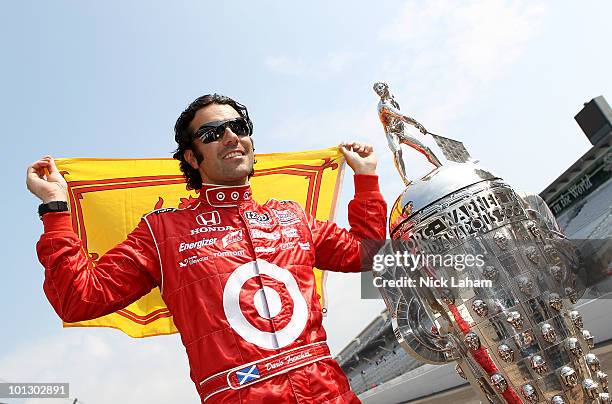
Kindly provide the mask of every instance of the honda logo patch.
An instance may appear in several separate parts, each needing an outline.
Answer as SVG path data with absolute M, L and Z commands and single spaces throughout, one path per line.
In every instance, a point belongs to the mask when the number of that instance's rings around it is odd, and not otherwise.
M 202 213 L 196 216 L 196 221 L 199 225 L 204 226 L 212 226 L 217 225 L 221 223 L 220 218 L 218 211 L 211 211 L 213 212 L 208 212 Z

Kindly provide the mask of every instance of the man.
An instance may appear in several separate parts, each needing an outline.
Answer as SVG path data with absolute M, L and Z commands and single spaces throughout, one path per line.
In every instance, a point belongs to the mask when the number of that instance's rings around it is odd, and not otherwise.
M 350 232 L 311 217 L 295 202 L 270 200 L 262 206 L 252 200 L 248 179 L 252 175 L 254 160 L 251 123 L 246 107 L 229 98 L 215 94 L 198 98 L 181 114 L 175 126 L 176 154 L 189 188 L 200 189 L 198 201 L 184 209 L 163 209 L 147 214 L 126 240 L 106 253 L 94 266 L 82 249 L 82 244 L 73 231 L 65 204 L 67 186 L 49 155 L 28 167 L 27 187 L 44 202 L 39 209 L 45 230 L 37 246 L 39 258 L 45 269 L 44 291 L 57 313 L 67 323 L 99 317 L 125 307 L 157 285 L 179 331 L 189 359 L 192 379 L 203 402 L 319 402 L 337 403 L 358 402 L 338 364 L 331 358 L 321 322 L 322 317 L 312 267 L 349 272 L 360 271 L 361 240 L 385 238 L 386 205 L 378 189 L 375 157 L 371 146 L 354 143 L 339 146 L 348 164 L 355 173 L 355 197 L 349 204 Z

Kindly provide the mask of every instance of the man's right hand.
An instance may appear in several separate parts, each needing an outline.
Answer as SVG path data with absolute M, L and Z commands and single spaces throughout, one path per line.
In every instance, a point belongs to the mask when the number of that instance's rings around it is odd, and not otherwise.
M 29 191 L 31 192 L 45 203 L 53 201 L 67 201 L 67 183 L 56 167 L 53 157 L 47 155 L 30 165 L 27 170 L 26 184 Z

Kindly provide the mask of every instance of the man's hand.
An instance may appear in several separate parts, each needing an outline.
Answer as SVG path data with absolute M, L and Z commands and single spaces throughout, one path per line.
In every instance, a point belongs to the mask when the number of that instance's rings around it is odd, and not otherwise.
M 31 192 L 45 203 L 53 201 L 67 201 L 67 184 L 65 180 L 59 172 L 55 164 L 53 157 L 49 156 L 45 156 L 40 159 L 29 166 L 27 172 L 26 184 L 29 191 Z
M 347 163 L 353 170 L 355 174 L 376 174 L 377 161 L 372 146 L 356 142 L 350 143 L 341 143 L 339 147 L 345 158 Z

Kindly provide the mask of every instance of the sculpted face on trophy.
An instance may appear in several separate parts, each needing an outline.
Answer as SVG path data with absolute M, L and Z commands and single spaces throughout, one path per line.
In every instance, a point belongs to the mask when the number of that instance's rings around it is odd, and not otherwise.
M 583 329 L 582 331 L 582 335 L 584 340 L 589 348 L 590 349 L 594 348 L 594 338 L 591 334 L 589 330 Z
M 521 387 L 521 392 L 523 396 L 527 401 L 529 403 L 537 403 L 539 399 L 537 393 L 536 389 L 530 384 L 526 384 Z
M 508 387 L 508 384 L 503 375 L 496 373 L 491 376 L 491 381 L 493 385 L 498 392 L 502 393 L 506 391 Z
M 473 310 L 476 314 L 481 317 L 486 317 L 488 313 L 488 305 L 484 301 L 480 299 L 475 299 L 472 305 Z
M 566 404 L 562 396 L 556 395 L 551 398 L 551 404 Z
M 534 371 L 540 375 L 544 374 L 548 371 L 548 367 L 545 360 L 544 359 L 541 355 L 534 355 L 531 359 L 531 366 Z
M 506 235 L 502 232 L 496 232 L 494 236 L 494 240 L 498 247 L 502 250 L 506 250 L 508 247 L 508 239 Z
M 583 354 L 582 348 L 577 338 L 573 337 L 567 339 L 566 344 L 567 348 L 574 356 L 575 357 L 579 357 Z
M 608 376 L 602 369 L 600 359 L 588 351 L 594 347 L 593 335 L 584 328 L 583 316 L 572 308 L 584 292 L 577 277 L 579 259 L 554 222 L 554 217 L 543 200 L 536 195 L 522 196 L 502 179 L 473 160 L 461 142 L 431 133 L 422 123 L 404 113 L 385 82 L 377 82 L 373 88 L 379 99 L 377 110 L 398 172 L 404 184 L 391 210 L 389 230 L 393 244 L 391 250 L 424 256 L 464 256 L 473 253 L 481 258 L 478 264 L 459 268 L 436 262 L 418 265 L 408 271 L 397 264 L 379 273 L 383 280 L 396 281 L 406 276 L 415 282 L 392 282 L 378 287 L 389 311 L 395 336 L 406 351 L 421 361 L 432 364 L 444 364 L 457 360 L 456 372 L 474 387 L 483 402 L 518 404 L 524 403 L 585 404 L 584 398 L 601 403 L 608 402 Z M 409 178 L 402 148 L 414 149 L 432 165 L 431 170 L 420 178 Z M 466 277 L 459 286 L 453 285 L 449 277 Z M 422 284 L 417 280 L 425 278 L 433 282 Z
M 472 350 L 478 350 L 480 347 L 480 339 L 476 333 L 472 332 L 466 334 L 464 341 L 468 348 Z
M 525 249 L 525 255 L 532 263 L 537 264 L 539 263 L 539 254 L 537 248 L 534 246 L 530 246 Z
M 593 400 L 597 398 L 598 398 L 598 383 L 597 383 L 591 379 L 585 379 L 582 384 L 587 397 Z
M 534 284 L 533 280 L 528 276 L 520 276 L 517 281 L 520 291 L 524 293 L 525 295 L 530 296 L 533 294 Z
M 494 281 L 498 279 L 499 272 L 494 266 L 488 265 L 490 266 L 485 266 L 482 273 L 484 278 L 488 280 Z
M 554 266 L 549 267 L 549 271 L 553 279 L 557 281 L 558 283 L 562 282 L 564 277 L 564 273 L 562 267 L 561 267 L 557 265 L 552 265 Z
M 583 326 L 584 326 L 582 316 L 578 311 L 574 310 L 569 313 L 570 315 L 570 319 L 578 331 L 582 330 Z
M 535 222 L 533 221 L 528 221 L 527 224 L 527 228 L 530 233 L 536 238 L 540 237 L 541 236 L 541 232 L 539 228 Z
M 544 340 L 550 343 L 552 343 L 556 341 L 556 333 L 553 326 L 547 323 L 546 323 L 541 326 L 541 332 Z
M 563 384 L 567 388 L 571 388 L 578 384 L 578 376 L 574 369 L 569 366 L 563 366 L 559 371 L 559 376 Z
M 512 362 L 514 357 L 514 352 L 509 346 L 505 344 L 502 344 L 498 346 L 498 353 L 502 360 L 506 362 Z
M 506 321 L 511 324 L 514 329 L 518 330 L 522 330 L 524 322 L 522 317 L 520 313 L 516 311 L 513 311 L 507 314 L 507 316 Z
M 561 311 L 563 307 L 563 303 L 561 297 L 556 293 L 550 293 L 548 298 L 548 302 L 551 308 L 552 308 L 557 311 Z
M 578 294 L 573 288 L 569 287 L 565 288 L 565 293 L 566 295 L 569 299 L 572 304 L 576 304 L 578 300 L 579 299 Z
M 587 365 L 592 372 L 596 372 L 600 371 L 601 367 L 600 362 L 596 355 L 590 353 L 585 356 L 585 360 Z
M 599 382 L 604 392 L 608 392 L 608 376 L 605 372 L 599 371 L 597 371 L 596 374 L 597 379 Z

